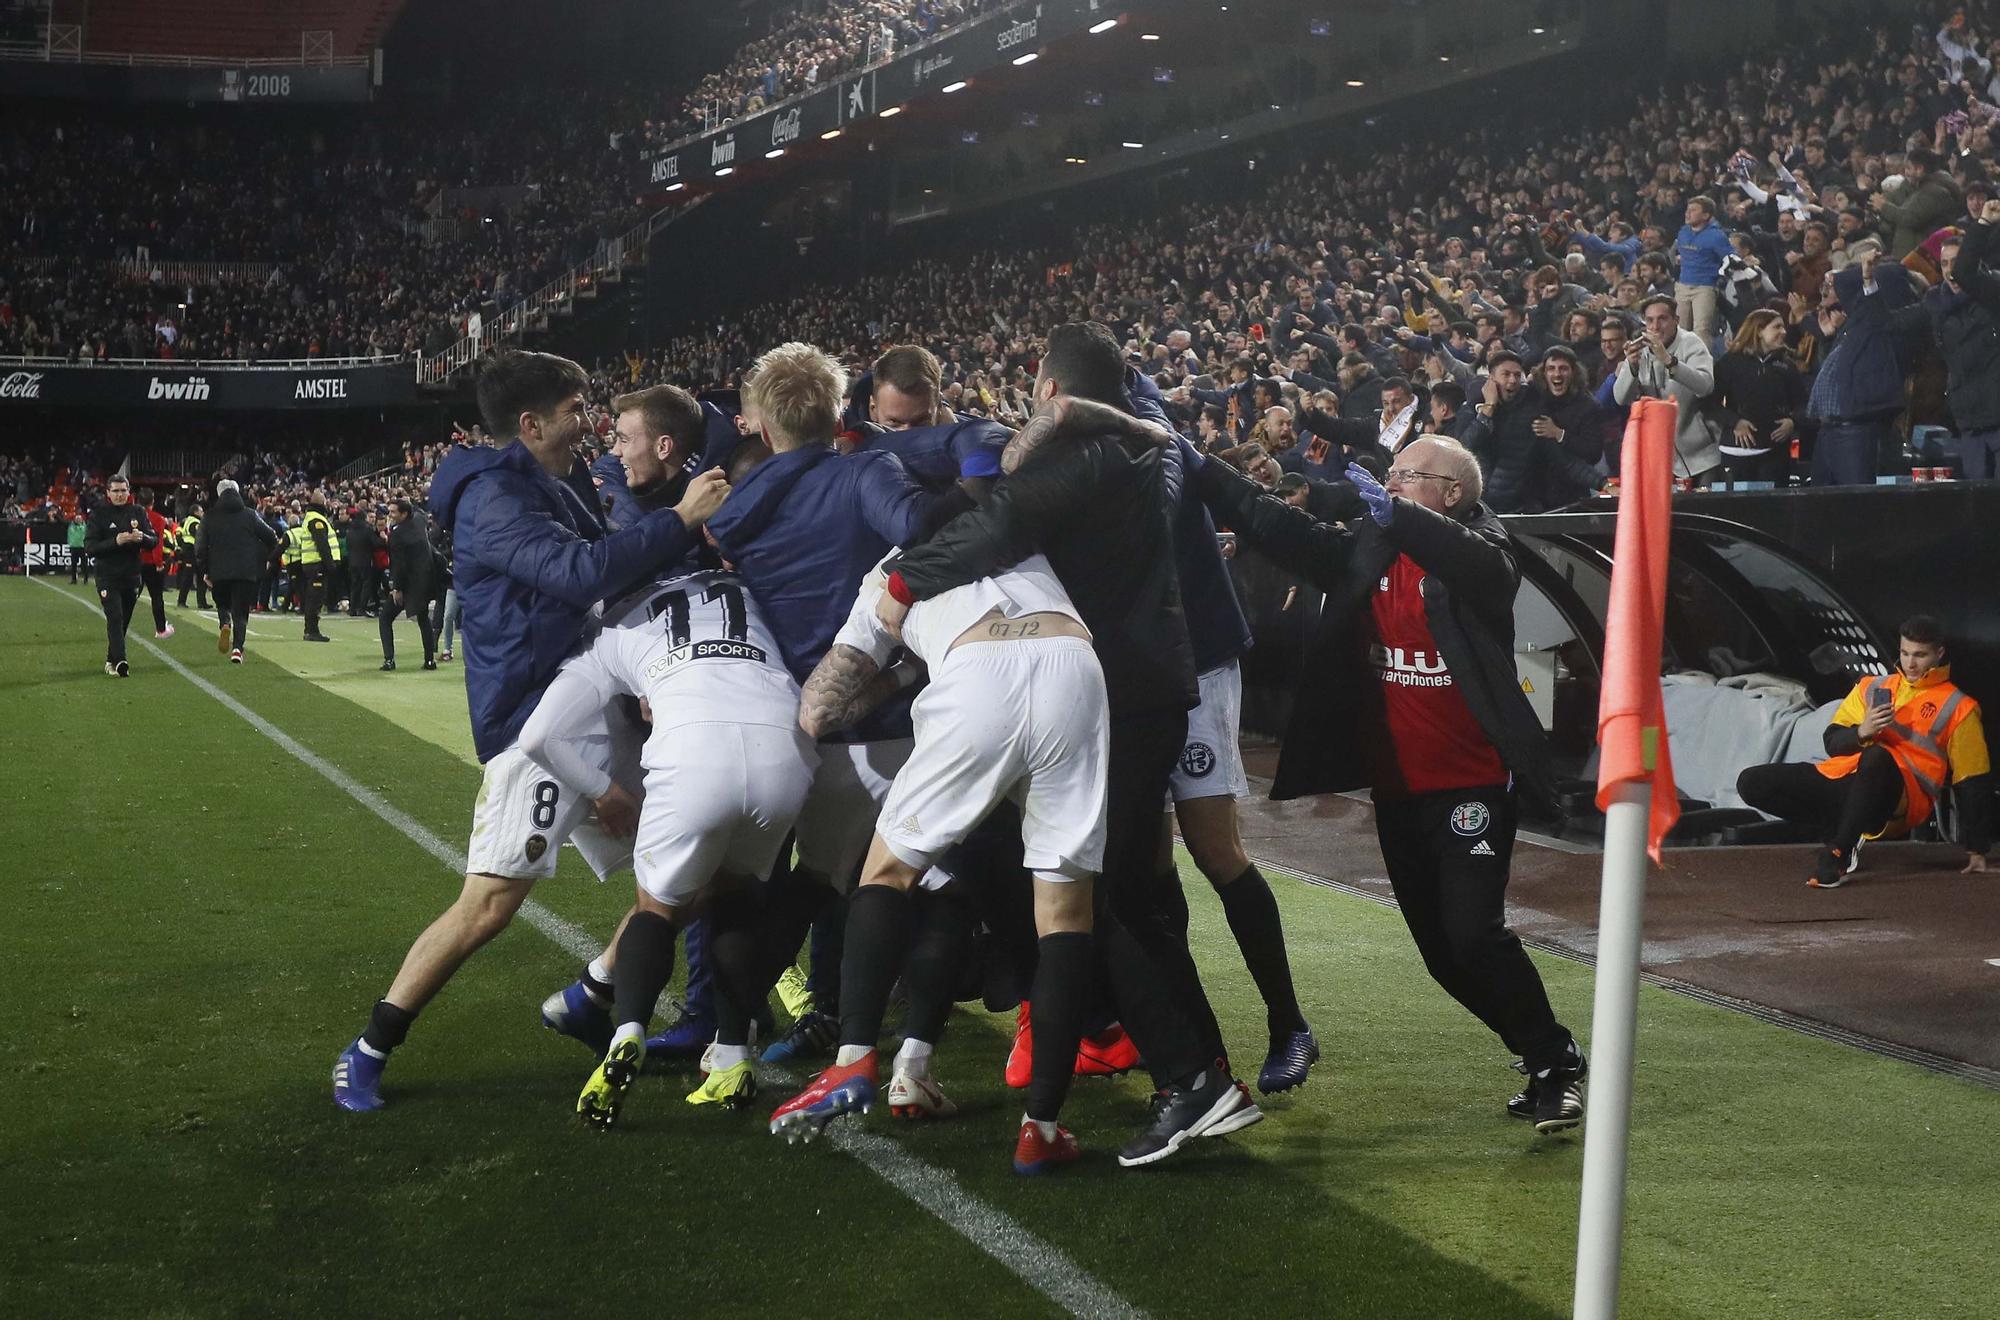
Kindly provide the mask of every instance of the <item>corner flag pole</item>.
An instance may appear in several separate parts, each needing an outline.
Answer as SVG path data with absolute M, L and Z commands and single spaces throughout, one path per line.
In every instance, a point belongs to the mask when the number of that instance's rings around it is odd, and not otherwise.
M 1593 1085 L 1584 1153 L 1573 1314 L 1577 1320 L 1613 1320 L 1617 1316 L 1636 1033 L 1636 1018 L 1644 891 L 1647 863 L 1646 844 L 1652 794 L 1650 784 L 1628 782 L 1617 785 L 1606 818 L 1591 1043 Z
M 1633 1083 L 1644 891 L 1648 856 L 1658 862 L 1661 842 L 1680 814 L 1672 774 L 1660 677 L 1671 522 L 1672 475 L 1678 411 L 1672 401 L 1644 399 L 1633 406 L 1621 458 L 1622 493 L 1617 521 L 1599 716 L 1600 759 L 1597 803 L 1606 816 L 1591 1042 L 1594 1081 L 1584 1153 L 1573 1313 L 1577 1320 L 1613 1320 L 1617 1316 Z

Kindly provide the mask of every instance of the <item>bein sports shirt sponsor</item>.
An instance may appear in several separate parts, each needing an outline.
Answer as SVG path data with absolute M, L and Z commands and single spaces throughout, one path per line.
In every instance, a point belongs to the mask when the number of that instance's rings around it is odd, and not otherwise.
M 1425 571 L 1405 554 L 1390 564 L 1371 597 L 1366 615 L 1370 662 L 1381 683 L 1383 736 L 1371 739 L 1372 781 L 1378 794 L 1404 796 L 1506 783 L 1506 767 L 1473 716 L 1430 630 L 1424 597 Z

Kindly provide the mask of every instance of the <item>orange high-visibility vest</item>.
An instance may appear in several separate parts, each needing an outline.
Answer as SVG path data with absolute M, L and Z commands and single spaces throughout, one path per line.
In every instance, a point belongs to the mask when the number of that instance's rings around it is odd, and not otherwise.
M 1884 747 L 1896 762 L 1904 783 L 1904 814 L 1899 826 L 1892 824 L 1891 831 L 1905 834 L 1926 820 L 1949 781 L 1950 765 L 1945 750 L 1959 724 L 1978 710 L 1977 704 L 1948 680 L 1921 687 L 1905 701 L 1907 683 L 1900 671 L 1887 676 L 1871 676 L 1858 685 L 1865 710 L 1875 689 L 1886 686 L 1895 708 L 1891 721 L 1876 737 L 1873 745 Z M 1821 774 L 1833 780 L 1852 774 L 1861 757 L 1856 753 L 1827 758 L 1816 766 Z

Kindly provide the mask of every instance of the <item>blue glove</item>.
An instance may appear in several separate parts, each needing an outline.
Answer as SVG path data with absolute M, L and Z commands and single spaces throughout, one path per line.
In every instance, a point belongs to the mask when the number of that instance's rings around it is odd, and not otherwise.
M 1181 463 L 1184 471 L 1191 474 L 1200 470 L 1208 459 L 1184 436 L 1176 433 L 1174 437 L 1179 451 Z
M 1345 476 L 1355 487 L 1361 498 L 1368 507 L 1372 519 L 1380 526 L 1387 527 L 1392 521 L 1395 511 L 1394 499 L 1369 471 L 1357 463 L 1350 463 L 1345 470 Z

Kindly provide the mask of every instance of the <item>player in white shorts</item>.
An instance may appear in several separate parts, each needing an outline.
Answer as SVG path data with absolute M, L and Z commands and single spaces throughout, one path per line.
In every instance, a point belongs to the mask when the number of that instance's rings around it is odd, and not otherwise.
M 1002 574 L 965 585 L 911 608 L 899 643 L 930 668 L 930 682 L 914 703 L 915 747 L 885 799 L 848 917 L 839 1055 L 808 1089 L 773 1113 L 772 1131 L 808 1138 L 835 1116 L 873 1104 L 877 1079 L 876 1044 L 889 992 L 903 967 L 914 919 L 909 891 L 944 850 L 963 838 L 1003 799 L 1021 807 L 1024 864 L 1032 873 L 1040 955 L 1033 996 L 1039 1008 L 1033 1081 L 1016 1156 L 1016 1167 L 1031 1173 L 1075 1157 L 1075 1142 L 1055 1123 L 1070 1080 L 1093 975 L 1091 947 L 1093 885 L 1104 851 L 1108 710 L 1103 677 L 1088 632 L 1045 558 L 1035 554 Z M 822 734 L 859 716 L 865 691 L 888 663 L 900 639 L 877 618 L 882 574 L 869 578 L 833 647 L 806 683 L 800 719 L 808 731 Z M 892 1110 L 902 1094 L 926 1087 L 931 1041 L 905 1040 L 889 1089 Z
M 578 1111 L 591 1125 L 610 1126 L 645 1057 L 644 1032 L 671 974 L 677 930 L 698 914 L 709 917 L 719 988 L 719 1030 L 706 1081 L 688 1100 L 739 1107 L 755 1097 L 756 1083 L 746 1046 L 757 960 L 753 884 L 766 881 L 804 803 L 818 760 L 815 747 L 796 725 L 799 691 L 753 601 L 731 572 L 703 570 L 656 581 L 607 607 L 601 628 L 553 682 L 521 734 L 520 748 L 533 763 L 592 795 L 611 790 L 610 779 L 589 755 L 599 714 L 623 696 L 639 697 L 651 710 L 653 726 L 641 753 L 645 783 L 632 850 L 638 890 L 636 907 L 618 938 L 612 978 L 614 1035 L 609 1050 L 578 1098 Z

